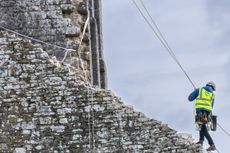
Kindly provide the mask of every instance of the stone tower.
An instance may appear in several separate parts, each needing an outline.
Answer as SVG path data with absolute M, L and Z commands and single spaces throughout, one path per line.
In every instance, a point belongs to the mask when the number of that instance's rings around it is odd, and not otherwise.
M 55 56 L 58 60 L 62 60 L 67 53 L 67 58 L 63 61 L 75 67 L 80 71 L 85 70 L 86 79 L 92 84 L 103 88 L 107 88 L 107 81 L 105 63 L 103 57 L 101 14 L 101 0 L 1 0 L 0 3 L 1 25 L 15 31 L 33 38 L 49 43 L 53 45 L 49 45 L 42 43 L 43 49 L 51 56 Z M 69 51 L 58 47 L 52 46 L 57 45 L 67 49 L 74 49 Z M 83 34 L 85 24 L 87 24 L 87 28 L 85 33 Z M 89 22 L 87 23 L 86 22 L 89 17 Z M 80 72 L 79 72 L 79 74 L 85 74 Z M 83 38 L 81 43 L 82 36 Z
M 176 131 L 156 120 L 148 118 L 143 114 L 134 110 L 131 106 L 126 106 L 119 97 L 115 96 L 110 90 L 102 89 L 107 87 L 105 64 L 103 58 L 102 33 L 101 22 L 101 0 L 0 0 L 0 107 L 0 152 L 7 153 L 84 153 L 92 152 L 93 153 L 145 153 L 203 153 L 201 146 L 195 145 L 192 141 L 191 137 L 178 134 Z

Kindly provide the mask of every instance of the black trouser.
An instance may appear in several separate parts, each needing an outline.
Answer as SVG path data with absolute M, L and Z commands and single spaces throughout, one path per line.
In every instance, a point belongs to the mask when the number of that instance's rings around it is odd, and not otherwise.
M 205 124 L 204 123 L 201 127 L 200 134 L 200 141 L 204 141 L 204 139 L 205 137 L 208 141 L 209 145 L 214 145 L 214 143 L 209 133 Z
M 214 143 L 208 131 L 206 126 L 206 122 L 201 125 L 199 126 L 201 126 L 200 135 L 200 141 L 204 141 L 204 139 L 205 137 L 208 141 L 209 145 L 214 145 Z M 197 114 L 199 114 L 201 116 L 205 117 L 206 115 L 206 117 L 210 115 L 210 112 L 202 110 L 203 111 L 198 111 Z

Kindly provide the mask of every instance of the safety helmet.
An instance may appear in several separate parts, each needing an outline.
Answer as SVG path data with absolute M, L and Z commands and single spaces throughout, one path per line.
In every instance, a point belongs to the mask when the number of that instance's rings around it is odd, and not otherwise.
M 209 82 L 205 85 L 208 86 L 212 87 L 214 91 L 216 90 L 216 86 L 214 82 L 212 81 Z

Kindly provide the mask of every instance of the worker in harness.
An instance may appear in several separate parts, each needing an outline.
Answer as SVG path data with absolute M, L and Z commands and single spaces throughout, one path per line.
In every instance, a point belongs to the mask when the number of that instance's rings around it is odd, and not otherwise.
M 216 150 L 216 148 L 212 139 L 208 131 L 207 127 L 207 123 L 210 122 L 210 118 L 212 111 L 215 97 L 214 92 L 216 89 L 216 85 L 211 81 L 206 84 L 206 86 L 198 89 L 196 89 L 189 95 L 188 100 L 191 101 L 196 100 L 195 104 L 196 112 L 196 122 L 199 126 L 200 127 L 199 136 L 199 141 L 195 144 L 198 144 L 203 145 L 204 139 L 205 138 L 207 139 L 210 146 L 207 149 L 207 151 L 212 151 Z

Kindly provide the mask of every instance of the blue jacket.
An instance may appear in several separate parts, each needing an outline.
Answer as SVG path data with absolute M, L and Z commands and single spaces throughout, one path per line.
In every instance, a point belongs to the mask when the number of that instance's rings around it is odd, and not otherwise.
M 189 101 L 193 101 L 198 97 L 199 93 L 199 89 L 195 89 L 189 96 L 188 99 Z M 213 89 L 211 87 L 207 86 L 203 87 L 203 88 L 208 91 L 213 93 Z M 198 111 L 204 110 L 209 111 L 203 108 L 200 108 L 195 110 Z M 213 98 L 212 107 L 214 106 L 214 100 Z

